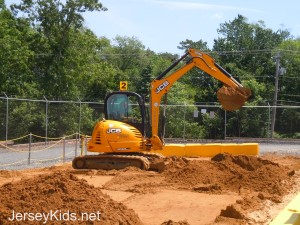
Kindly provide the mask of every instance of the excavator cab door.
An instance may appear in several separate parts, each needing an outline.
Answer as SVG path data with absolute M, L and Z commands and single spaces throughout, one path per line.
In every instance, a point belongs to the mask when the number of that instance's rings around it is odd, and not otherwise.
M 106 96 L 105 101 L 105 119 L 110 120 L 120 121 L 130 125 L 136 128 L 145 136 L 145 106 L 143 98 L 138 94 L 134 92 L 121 91 L 117 92 L 113 92 Z

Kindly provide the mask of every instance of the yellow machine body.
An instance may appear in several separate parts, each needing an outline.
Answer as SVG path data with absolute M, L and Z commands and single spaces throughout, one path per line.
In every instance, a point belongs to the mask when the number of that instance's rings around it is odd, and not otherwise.
M 103 120 L 98 122 L 94 128 L 91 139 L 88 143 L 87 147 L 89 152 L 98 152 L 109 153 L 113 152 L 116 153 L 137 152 L 141 152 L 145 150 L 145 142 L 143 137 L 140 131 L 134 127 L 128 124 L 119 121 L 109 120 Z
M 87 145 L 88 151 L 92 152 L 113 153 L 120 153 L 143 152 L 158 153 L 167 156 L 203 157 L 211 157 L 217 154 L 222 153 L 253 155 L 259 155 L 259 145 L 256 143 L 243 143 L 239 144 L 231 143 L 222 143 L 200 144 L 165 144 L 160 150 L 155 150 L 147 148 L 146 141 L 139 130 L 132 126 L 119 121 L 109 120 L 103 120 L 98 122 L 94 128 L 92 136 Z

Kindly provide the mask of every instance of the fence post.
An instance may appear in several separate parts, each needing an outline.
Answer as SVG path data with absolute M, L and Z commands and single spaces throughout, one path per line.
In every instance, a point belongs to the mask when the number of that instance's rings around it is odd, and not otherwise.
M 79 100 L 79 107 L 80 105 L 79 112 L 79 117 L 78 128 L 78 132 L 80 136 L 81 130 L 81 124 L 82 110 L 82 103 L 80 99 Z
M 78 135 L 79 137 L 78 133 L 75 133 L 76 137 L 75 135 L 75 157 L 77 157 L 77 153 L 78 143 Z
M 85 135 L 84 147 L 85 151 L 85 155 L 87 155 L 87 146 L 86 148 L 87 142 L 87 136 Z
M 32 138 L 32 133 L 30 133 L 29 136 L 29 144 L 28 159 L 28 166 L 30 163 L 31 156 L 31 152 Z
M 47 142 L 48 128 L 48 101 L 44 95 L 45 103 L 46 101 L 46 105 L 45 109 L 46 107 L 45 111 L 46 109 L 45 115 L 46 113 L 45 118 L 45 142 L 46 146 L 48 143 Z
M 186 121 L 186 104 L 184 101 L 184 122 L 183 126 L 184 124 L 183 131 L 183 138 L 185 141 L 186 134 L 185 136 L 186 132 L 186 125 L 185 127 Z
M 8 107 L 9 103 L 9 99 L 7 95 L 6 94 L 5 92 L 4 94 L 6 98 L 6 143 L 5 141 L 7 147 L 8 135 L 8 122 L 9 122 L 8 118 L 8 114 L 9 110 Z
M 270 119 L 271 115 L 271 107 L 268 101 L 268 107 L 269 111 L 268 116 L 268 139 L 272 138 L 271 137 L 271 125 L 270 121 L 271 117 Z
M 63 163 L 65 163 L 65 137 L 63 137 Z
M 81 157 L 83 155 L 83 151 L 85 139 L 83 134 L 81 137 Z

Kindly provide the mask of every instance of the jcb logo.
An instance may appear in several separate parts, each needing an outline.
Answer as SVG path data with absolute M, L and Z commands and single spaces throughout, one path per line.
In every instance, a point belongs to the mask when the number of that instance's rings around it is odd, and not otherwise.
M 111 129 L 107 129 L 107 130 L 108 135 L 110 133 L 122 133 L 122 130 L 119 128 L 109 128 Z
M 167 81 L 163 82 L 160 86 L 156 88 L 156 92 L 157 94 L 166 88 L 169 84 L 169 83 L 170 82 Z

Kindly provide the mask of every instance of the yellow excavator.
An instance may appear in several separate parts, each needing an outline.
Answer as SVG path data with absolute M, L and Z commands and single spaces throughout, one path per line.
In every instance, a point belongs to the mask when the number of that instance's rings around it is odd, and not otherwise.
M 156 153 L 162 151 L 165 145 L 162 137 L 159 137 L 159 120 L 160 108 L 162 97 L 166 95 L 174 83 L 194 67 L 198 68 L 213 77 L 222 82 L 224 86 L 218 90 L 217 97 L 221 104 L 224 110 L 231 111 L 241 108 L 251 95 L 250 89 L 244 87 L 224 69 L 216 63 L 214 59 L 206 53 L 193 49 L 189 49 L 186 53 L 155 79 L 151 82 L 150 89 L 151 90 L 149 107 L 150 111 L 150 117 L 148 115 L 143 97 L 134 92 L 124 91 L 113 92 L 107 95 L 105 99 L 105 119 L 97 123 L 94 128 L 91 138 L 87 145 L 88 152 L 95 152 L 100 154 L 94 154 L 75 157 L 72 163 L 73 168 L 78 169 L 121 169 L 130 166 L 134 166 L 146 170 L 152 167 L 152 163 L 162 155 Z M 183 60 L 188 61 L 180 64 L 180 68 L 173 72 L 171 72 Z

